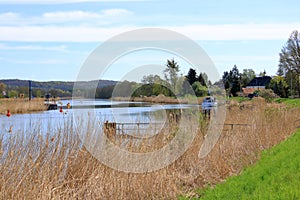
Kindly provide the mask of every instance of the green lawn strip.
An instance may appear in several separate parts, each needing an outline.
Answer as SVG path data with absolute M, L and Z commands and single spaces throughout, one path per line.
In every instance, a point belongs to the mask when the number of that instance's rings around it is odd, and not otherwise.
M 207 188 L 198 191 L 200 199 L 300 199 L 300 129 L 296 133 L 287 140 L 272 148 L 263 152 L 260 160 L 256 164 L 245 169 L 241 175 L 228 178 L 226 182 L 216 185 L 215 188 Z M 179 197 L 182 199 L 189 199 L 187 198 Z
M 274 102 L 279 103 L 284 103 L 290 106 L 295 107 L 300 107 L 300 99 L 296 99 L 282 98 L 278 98 L 274 100 L 276 101 Z

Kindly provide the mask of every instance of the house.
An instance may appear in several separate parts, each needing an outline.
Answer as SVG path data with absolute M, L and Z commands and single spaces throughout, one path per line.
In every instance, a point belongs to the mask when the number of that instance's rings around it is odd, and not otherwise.
M 267 88 L 265 87 L 268 87 L 272 78 L 269 76 L 263 76 L 261 77 L 256 77 L 249 82 L 247 86 L 247 87 L 242 89 L 245 96 L 249 96 L 253 95 L 254 92 L 258 90 L 263 90 Z
M 248 83 L 247 88 L 266 89 L 264 88 L 268 87 L 269 84 L 272 79 L 270 76 L 264 76 L 262 77 L 257 77 L 253 79 Z

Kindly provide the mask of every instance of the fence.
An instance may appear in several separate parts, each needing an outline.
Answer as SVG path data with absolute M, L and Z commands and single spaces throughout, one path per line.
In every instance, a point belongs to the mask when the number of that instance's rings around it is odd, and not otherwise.
M 109 122 L 105 122 L 104 125 L 103 129 L 105 134 L 110 138 L 112 138 L 116 136 L 116 135 L 125 137 L 129 138 L 133 138 L 137 139 L 141 138 L 145 138 L 146 137 L 141 137 L 142 134 L 146 134 L 146 131 L 150 131 L 155 132 L 159 130 L 161 130 L 162 126 L 166 124 L 155 122 L 157 123 L 139 123 L 141 122 L 133 123 L 123 123 Z M 228 126 L 230 131 L 237 127 L 249 127 L 258 126 L 253 124 L 239 123 L 226 123 L 222 124 L 214 124 L 216 125 L 223 126 L 223 130 L 229 130 L 224 127 Z M 300 128 L 300 119 L 298 119 L 293 122 L 293 124 L 296 128 Z M 129 134 L 129 131 L 134 131 L 133 134 Z M 171 126 L 175 124 L 169 123 L 168 126 Z
M 159 122 L 147 123 L 138 122 L 134 123 L 123 123 L 109 122 L 105 122 L 103 128 L 104 133 L 110 138 L 111 138 L 117 135 L 119 136 L 137 138 L 142 138 L 139 136 L 149 134 L 148 130 L 149 131 L 153 132 L 151 133 L 156 133 L 157 131 L 161 129 L 164 124 Z

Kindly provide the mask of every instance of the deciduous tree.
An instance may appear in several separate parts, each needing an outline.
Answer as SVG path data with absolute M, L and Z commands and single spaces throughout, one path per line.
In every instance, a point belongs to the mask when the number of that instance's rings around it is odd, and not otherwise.
M 174 93 L 176 90 L 176 86 L 178 79 L 179 66 L 177 62 L 173 59 L 169 60 L 167 60 L 166 69 L 164 70 L 165 80 L 169 83 L 171 88 L 173 91 Z
M 296 30 L 291 33 L 291 34 L 289 38 L 286 43 L 281 50 L 280 55 L 279 53 L 280 58 L 279 63 L 278 75 L 284 75 L 286 79 L 286 81 L 289 86 L 290 90 L 290 94 L 293 95 L 296 93 L 300 94 L 300 85 L 299 87 L 300 81 L 299 82 L 300 72 L 300 36 L 299 32 Z

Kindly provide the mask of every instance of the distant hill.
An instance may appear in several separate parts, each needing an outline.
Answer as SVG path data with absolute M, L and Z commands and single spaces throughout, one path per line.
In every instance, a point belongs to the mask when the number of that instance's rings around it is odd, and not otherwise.
M 48 93 L 49 93 L 54 96 L 58 96 L 62 97 L 71 96 L 73 91 L 74 84 L 75 82 L 73 82 L 67 81 L 69 82 L 61 81 L 50 81 L 46 82 L 32 81 L 32 86 L 33 96 L 37 97 L 44 96 Z M 26 97 L 28 94 L 29 80 L 9 79 L 0 79 L 0 83 L 4 83 L 6 85 L 6 89 L 9 97 L 18 97 L 19 93 L 24 93 Z M 95 89 L 94 85 L 97 85 L 97 90 L 101 91 L 105 89 L 106 88 L 110 88 L 110 92 L 112 89 L 118 82 L 117 81 L 107 80 L 95 80 L 93 81 L 86 81 L 76 82 L 76 86 L 77 89 L 84 90 Z
M 35 89 L 49 90 L 54 89 L 59 89 L 65 91 L 71 91 L 73 90 L 74 82 L 55 81 L 41 82 L 36 81 L 32 81 L 32 88 Z M 29 80 L 9 79 L 0 79 L 0 83 L 4 83 L 6 85 L 10 88 L 24 87 L 28 87 L 29 85 Z M 94 82 L 98 82 L 98 87 L 96 88 L 101 88 L 109 86 L 115 85 L 119 82 L 115 81 L 109 80 L 98 80 L 100 81 L 96 80 L 95 81 L 79 82 L 78 83 L 84 87 L 85 90 L 88 85 L 93 85 L 97 84 Z

